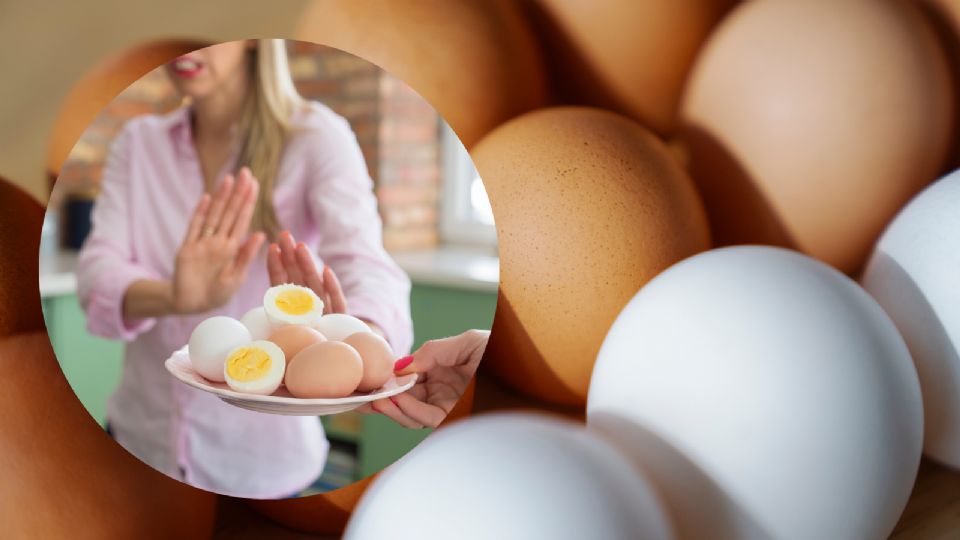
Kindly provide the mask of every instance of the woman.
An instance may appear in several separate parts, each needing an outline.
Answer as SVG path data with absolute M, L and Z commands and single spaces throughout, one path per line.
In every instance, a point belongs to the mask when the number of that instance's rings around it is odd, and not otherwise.
M 79 293 L 91 333 L 126 342 L 123 377 L 108 406 L 108 424 L 118 442 L 146 463 L 179 480 L 214 492 L 250 498 L 289 497 L 312 483 L 322 470 L 328 446 L 317 418 L 261 414 L 230 406 L 213 396 L 178 383 L 165 372 L 163 361 L 184 344 L 197 323 L 217 313 L 238 318 L 260 302 L 270 282 L 263 244 L 267 238 L 277 241 L 270 249 L 290 269 L 296 262 L 281 257 L 311 248 L 326 266 L 313 285 L 334 306 L 364 320 L 388 340 L 398 357 L 408 352 L 412 340 L 408 279 L 383 250 L 377 205 L 364 159 L 347 122 L 322 105 L 304 101 L 293 88 L 281 39 L 224 43 L 182 56 L 166 66 L 172 82 L 191 103 L 165 116 L 148 115 L 129 121 L 111 148 L 93 218 L 94 227 L 81 252 L 78 267 Z M 293 235 L 304 245 L 294 246 Z

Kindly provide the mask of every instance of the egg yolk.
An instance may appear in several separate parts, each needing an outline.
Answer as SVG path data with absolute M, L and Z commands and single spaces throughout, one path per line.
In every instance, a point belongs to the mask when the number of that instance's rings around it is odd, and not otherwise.
M 271 366 L 272 361 L 268 353 L 261 349 L 249 347 L 245 347 L 238 350 L 227 359 L 227 372 L 230 377 L 236 381 L 245 382 L 256 380 L 264 377 L 269 370 Z
M 290 315 L 301 315 L 310 312 L 314 306 L 313 298 L 305 291 L 297 289 L 285 290 L 279 293 L 276 298 L 276 306 L 283 312 Z

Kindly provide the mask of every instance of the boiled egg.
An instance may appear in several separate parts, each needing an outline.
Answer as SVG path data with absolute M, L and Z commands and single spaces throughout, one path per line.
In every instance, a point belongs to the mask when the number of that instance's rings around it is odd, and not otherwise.
M 224 362 L 230 352 L 238 347 L 249 344 L 252 340 L 251 334 L 247 327 L 238 320 L 225 316 L 216 316 L 207 319 L 200 323 L 193 331 L 188 343 L 189 358 L 194 369 L 203 377 L 213 382 L 224 382 Z
M 362 332 L 371 332 L 369 326 L 361 320 L 350 315 L 337 313 L 332 313 L 320 317 L 313 326 L 329 340 L 334 341 L 342 341 L 349 336 L 355 333 Z
M 233 349 L 226 358 L 222 369 L 224 378 L 228 386 L 234 391 L 251 394 L 268 395 L 276 391 L 283 380 L 286 368 L 286 361 L 282 349 L 272 342 L 261 340 L 257 340 L 243 346 Z
M 324 305 L 321 299 L 309 288 L 293 284 L 283 284 L 269 288 L 264 296 L 264 310 L 268 319 L 274 328 L 291 324 L 299 324 L 308 325 L 314 323 L 322 314 Z
M 375 333 L 367 331 L 354 333 L 344 339 L 343 343 L 351 346 L 360 354 L 363 366 L 363 376 L 357 388 L 358 392 L 368 392 L 376 390 L 383 386 L 393 374 L 394 359 L 392 349 L 386 340 Z
M 278 328 L 267 339 L 278 346 L 283 352 L 288 364 L 297 354 L 305 348 L 316 343 L 326 341 L 325 336 L 318 331 L 308 326 L 298 325 L 289 325 Z
M 285 378 L 286 387 L 293 396 L 300 398 L 339 398 L 346 397 L 356 390 L 363 376 L 363 367 L 360 355 L 356 349 L 342 342 L 324 341 L 305 348 L 294 357 L 289 364 Z
M 265 310 L 263 306 L 257 306 L 246 313 L 240 320 L 249 330 L 253 340 L 260 340 L 267 339 L 272 333 L 274 329 L 268 318 Z

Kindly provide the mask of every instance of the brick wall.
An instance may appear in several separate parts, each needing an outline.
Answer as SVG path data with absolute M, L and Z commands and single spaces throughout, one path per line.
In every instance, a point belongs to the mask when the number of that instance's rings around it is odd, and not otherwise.
M 291 72 L 298 90 L 306 98 L 321 101 L 348 120 L 356 134 L 375 185 L 384 224 L 384 241 L 388 249 L 396 250 L 434 247 L 438 241 L 437 207 L 441 182 L 438 119 L 436 112 L 415 92 L 405 84 L 366 61 L 338 50 L 300 42 L 288 42 Z M 162 69 L 158 68 L 132 85 L 112 101 L 85 132 L 65 162 L 50 198 L 50 208 L 57 208 L 66 196 L 90 197 L 96 194 L 107 149 L 125 121 L 142 114 L 167 112 L 177 107 L 180 101 Z

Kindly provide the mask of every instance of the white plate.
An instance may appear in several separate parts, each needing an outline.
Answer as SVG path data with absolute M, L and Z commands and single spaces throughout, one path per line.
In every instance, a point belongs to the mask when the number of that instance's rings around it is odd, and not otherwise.
M 213 394 L 231 405 L 259 412 L 286 415 L 321 416 L 336 414 L 354 409 L 365 403 L 385 398 L 404 392 L 413 386 L 417 378 L 416 374 L 393 377 L 380 389 L 371 393 L 356 393 L 345 398 L 302 399 L 291 396 L 284 386 L 271 395 L 266 396 L 247 394 L 233 391 L 224 383 L 210 382 L 194 370 L 189 359 L 188 348 L 184 346 L 165 361 L 165 367 L 175 378 L 190 386 Z

